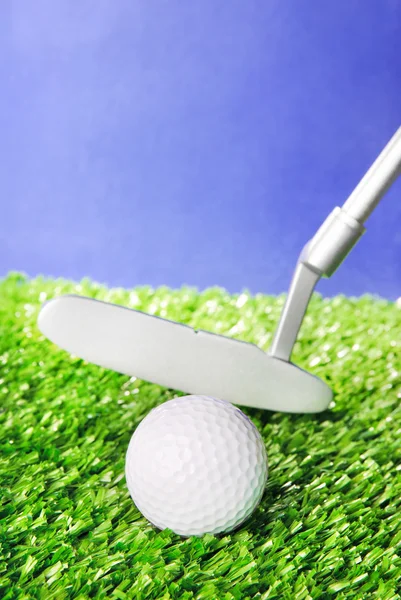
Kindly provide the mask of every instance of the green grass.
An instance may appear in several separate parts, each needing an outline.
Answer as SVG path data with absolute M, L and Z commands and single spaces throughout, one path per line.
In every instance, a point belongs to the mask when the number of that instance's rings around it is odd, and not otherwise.
M 200 294 L 191 289 L 108 289 L 85 280 L 78 286 L 64 280 L 27 279 L 14 273 L 0 283 L 0 598 L 8 599 L 192 599 L 203 600 L 344 598 L 388 600 L 401 597 L 401 336 L 401 307 L 380 299 L 339 297 L 329 300 L 314 296 L 293 355 L 296 362 L 325 379 L 335 390 L 335 403 L 324 415 L 301 416 L 246 410 L 265 438 L 270 470 L 266 493 L 254 516 L 239 531 L 227 536 L 182 539 L 169 531 L 157 532 L 144 519 L 130 500 L 124 480 L 124 454 L 134 429 L 151 408 L 177 394 L 169 390 L 93 366 L 73 358 L 44 339 L 36 329 L 36 318 L 41 301 L 70 291 L 129 306 L 268 347 L 285 297 L 231 296 L 221 289 L 210 289 Z

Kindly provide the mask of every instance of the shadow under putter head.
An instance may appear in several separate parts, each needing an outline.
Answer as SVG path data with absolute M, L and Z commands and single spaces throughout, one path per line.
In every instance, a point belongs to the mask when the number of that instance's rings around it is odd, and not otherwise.
M 282 315 L 269 353 L 265 353 L 255 345 L 203 331 L 197 331 L 187 326 L 134 310 L 84 297 L 69 295 L 58 297 L 44 304 L 38 318 L 38 326 L 42 333 L 53 342 L 74 355 L 94 364 L 170 388 L 193 394 L 211 395 L 244 406 L 294 413 L 314 413 L 326 410 L 332 398 L 332 391 L 323 381 L 290 362 L 291 354 L 312 293 L 321 276 L 331 276 L 364 232 L 364 222 L 401 171 L 401 129 L 399 129 L 342 207 L 334 210 L 302 251 L 298 260 Z

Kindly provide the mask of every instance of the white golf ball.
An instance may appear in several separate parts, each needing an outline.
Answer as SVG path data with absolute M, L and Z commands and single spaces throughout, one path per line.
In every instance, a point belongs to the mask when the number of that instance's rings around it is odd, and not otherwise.
M 250 516 L 262 497 L 267 477 L 267 458 L 263 441 L 257 429 L 241 410 L 227 402 L 204 396 L 185 396 L 167 402 L 152 410 L 140 424 L 132 436 L 126 455 L 126 480 L 130 494 L 137 507 L 150 522 L 160 529 L 168 528 L 183 536 L 198 535 L 230 531 L 236 528 Z

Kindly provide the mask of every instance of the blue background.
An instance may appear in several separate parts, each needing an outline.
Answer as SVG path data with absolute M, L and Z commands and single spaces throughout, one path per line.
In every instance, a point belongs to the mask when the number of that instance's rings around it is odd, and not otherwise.
M 341 0 L 336 2 L 279 0 L 191 0 L 61 0 L 1 1 L 0 8 L 0 276 L 11 270 L 79 279 L 85 275 L 112 285 L 166 284 L 175 287 L 185 283 L 202 288 L 218 284 L 233 292 L 246 288 L 254 292 L 276 293 L 286 290 L 299 250 L 336 204 L 340 206 L 401 122 L 401 2 L 397 0 Z M 318 288 L 323 294 L 372 292 L 391 298 L 401 297 L 401 184 L 399 180 L 367 223 L 368 232 L 336 274 Z

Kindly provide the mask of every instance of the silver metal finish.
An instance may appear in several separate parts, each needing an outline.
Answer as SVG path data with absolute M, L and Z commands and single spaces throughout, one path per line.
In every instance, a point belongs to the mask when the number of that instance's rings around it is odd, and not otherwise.
M 284 308 L 269 353 L 273 357 L 280 359 L 288 362 L 294 345 L 308 305 L 310 298 L 317 283 L 320 278 L 320 274 L 301 262 L 298 262 L 292 280 Z
M 301 252 L 299 261 L 313 269 L 321 276 L 330 277 L 340 265 L 366 230 L 360 223 L 350 216 L 342 209 L 337 206 L 328 217 L 312 239 L 308 242 Z
M 363 224 L 391 185 L 401 173 L 401 127 L 392 138 L 347 200 L 342 208 L 337 207 L 327 218 L 314 236 L 305 246 L 301 252 L 281 317 L 269 352 L 271 356 L 289 361 L 312 293 L 320 277 L 330 277 L 340 265 L 365 231 Z
M 401 127 L 400 127 L 373 164 L 344 204 L 343 208 L 346 213 L 361 223 L 364 223 L 382 198 L 385 193 L 401 173 Z

